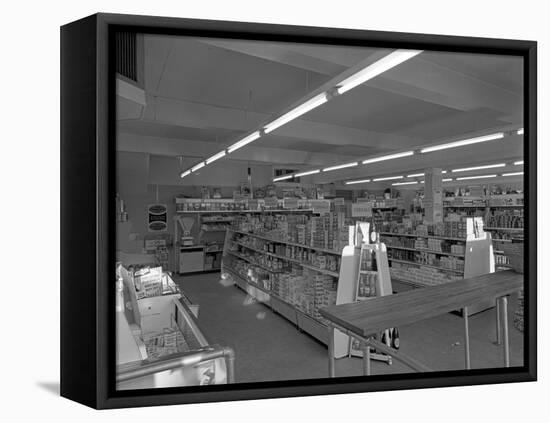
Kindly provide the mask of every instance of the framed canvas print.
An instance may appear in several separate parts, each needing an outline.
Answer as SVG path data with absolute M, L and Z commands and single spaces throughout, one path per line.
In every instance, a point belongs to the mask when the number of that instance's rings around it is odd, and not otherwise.
M 61 395 L 92 407 L 107 408 L 524 381 L 536 380 L 536 42 L 122 15 L 97 14 L 61 27 L 61 188 L 62 192 L 61 359 Z

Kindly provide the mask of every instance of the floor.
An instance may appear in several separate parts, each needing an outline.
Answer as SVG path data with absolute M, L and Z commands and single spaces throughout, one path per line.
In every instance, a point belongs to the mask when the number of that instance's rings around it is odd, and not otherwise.
M 236 382 L 249 382 L 320 378 L 328 377 L 327 347 L 299 330 L 287 320 L 256 301 L 234 285 L 227 286 L 226 281 L 221 280 L 218 272 L 197 275 L 175 276 L 176 281 L 192 302 L 200 305 L 199 318 L 200 326 L 211 343 L 233 347 L 236 353 L 235 370 Z M 458 315 L 446 314 L 439 317 L 399 328 L 401 351 L 415 358 L 435 370 L 455 370 L 464 368 L 463 332 L 463 321 Z M 495 344 L 495 309 L 470 316 L 470 347 L 472 368 L 501 367 L 503 362 L 503 349 Z M 512 366 L 523 365 L 523 335 L 512 324 L 517 298 L 512 296 L 509 303 L 510 326 L 510 358 Z M 336 376 L 362 375 L 361 358 L 336 359 Z M 392 365 L 382 362 L 372 361 L 372 374 L 409 373 L 409 368 L 395 361 Z

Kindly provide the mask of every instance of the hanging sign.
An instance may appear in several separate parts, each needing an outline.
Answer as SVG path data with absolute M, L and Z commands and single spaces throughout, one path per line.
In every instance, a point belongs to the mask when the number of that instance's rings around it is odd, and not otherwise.
M 167 230 L 167 208 L 166 204 L 150 204 L 147 209 L 148 211 L 148 228 L 149 232 L 163 232 Z
M 337 206 L 342 206 L 346 203 L 345 202 L 344 198 L 340 197 L 336 198 L 334 198 L 334 205 Z
M 352 206 L 351 213 L 352 217 L 371 217 L 372 215 L 372 204 L 369 202 L 363 202 L 361 203 L 353 203 Z

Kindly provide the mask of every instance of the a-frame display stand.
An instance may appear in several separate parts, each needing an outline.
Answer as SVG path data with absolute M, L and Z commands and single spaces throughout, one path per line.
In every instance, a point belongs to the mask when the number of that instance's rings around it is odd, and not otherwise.
M 382 243 L 369 244 L 369 222 L 357 222 L 353 238 L 355 244 L 344 247 L 342 253 L 336 304 L 345 304 L 364 299 L 366 293 L 365 284 L 369 282 L 369 296 L 392 295 L 392 289 L 388 266 L 386 246 Z M 354 350 L 350 337 L 335 329 L 334 334 L 334 358 L 340 358 L 352 355 L 362 356 L 362 352 Z M 371 358 L 391 363 L 391 357 L 381 354 L 371 353 Z M 376 263 L 376 270 L 372 269 L 373 257 Z M 388 335 L 385 340 L 389 340 Z

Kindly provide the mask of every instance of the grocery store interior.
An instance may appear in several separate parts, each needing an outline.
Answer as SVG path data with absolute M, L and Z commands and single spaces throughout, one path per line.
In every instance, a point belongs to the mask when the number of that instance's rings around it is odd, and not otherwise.
M 523 319 L 524 158 L 523 145 L 523 63 L 521 57 L 462 53 L 119 33 L 117 58 L 116 223 L 117 387 L 124 389 L 252 382 L 522 366 L 524 350 Z

